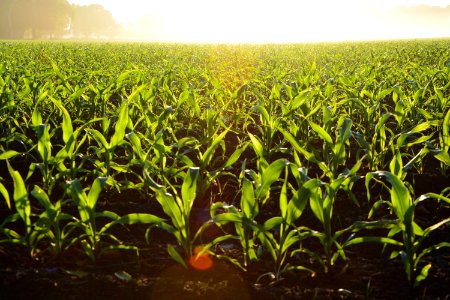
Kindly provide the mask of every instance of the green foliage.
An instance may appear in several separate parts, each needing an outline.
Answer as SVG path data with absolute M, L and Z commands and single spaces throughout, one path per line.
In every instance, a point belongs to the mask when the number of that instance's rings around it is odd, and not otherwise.
M 191 167 L 185 175 L 181 189 L 181 197 L 175 189 L 175 196 L 170 194 L 162 187 L 150 182 L 150 187 L 156 192 L 156 197 L 164 212 L 171 219 L 171 224 L 164 222 L 159 222 L 156 226 L 168 232 L 174 236 L 184 252 L 184 257 L 187 259 L 193 255 L 193 251 L 196 241 L 200 236 L 205 227 L 201 227 L 194 235 L 191 231 L 191 225 L 190 218 L 193 205 L 197 195 L 197 184 L 199 177 L 199 167 Z M 168 254 L 176 261 L 186 267 L 185 261 L 173 245 L 168 245 Z
M 387 238 L 382 242 L 386 243 L 398 244 L 393 238 L 398 234 L 400 235 L 402 250 L 392 252 L 391 259 L 400 256 L 405 268 L 408 280 L 416 286 L 426 278 L 431 265 L 429 264 L 423 267 L 421 271 L 417 273 L 417 269 L 422 258 L 431 251 L 444 247 L 450 247 L 450 242 L 442 242 L 426 247 L 422 247 L 422 243 L 429 235 L 433 231 L 445 224 L 450 222 L 450 218 L 446 218 L 424 229 L 417 224 L 414 218 L 415 210 L 418 204 L 428 199 L 434 199 L 439 201 L 443 201 L 450 204 L 450 199 L 441 195 L 433 193 L 427 193 L 414 200 L 412 198 L 409 191 L 402 180 L 396 175 L 386 171 L 379 171 L 366 174 L 366 186 L 368 187 L 371 180 L 375 180 L 379 182 L 389 190 L 390 194 L 390 201 L 386 201 L 380 200 L 376 202 L 370 213 L 371 215 L 381 202 L 388 204 L 397 218 L 396 224 L 389 224 L 388 228 L 390 229 Z M 378 178 L 382 178 L 389 182 L 390 187 L 383 182 Z M 368 190 L 368 198 L 370 198 L 370 194 Z
M 432 225 L 422 229 L 414 217 L 415 208 L 426 198 L 438 199 L 440 205 L 446 205 L 448 195 L 429 193 L 415 200 L 414 181 L 415 175 L 439 173 L 444 179 L 449 177 L 450 122 L 448 40 L 417 41 L 295 45 L 188 45 L 112 43 L 0 42 L 0 172 L 0 192 L 6 215 L 0 222 L 1 242 L 24 245 L 33 256 L 47 250 L 59 257 L 70 247 L 78 247 L 93 260 L 109 249 L 139 249 L 134 245 L 124 245 L 110 228 L 143 223 L 152 228 L 158 227 L 173 235 L 179 245 L 168 245 L 168 255 L 183 266 L 199 244 L 206 243 L 201 251 L 213 253 L 223 243 L 236 240 L 243 253 L 242 259 L 214 253 L 247 271 L 252 263 L 268 257 L 269 275 L 279 280 L 286 272 L 313 268 L 303 262 L 304 254 L 321 264 L 327 272 L 339 257 L 346 259 L 347 246 L 375 242 L 400 248 L 393 255 L 402 256 L 408 278 L 418 284 L 426 277 L 430 268 L 424 258 L 430 251 L 447 245 L 447 241 L 440 241 L 433 246 L 424 246 L 423 239 L 438 227 Z M 380 182 L 390 191 L 390 199 L 377 200 L 368 216 L 374 219 L 376 209 L 384 205 L 391 207 L 391 215 L 378 210 L 375 220 L 345 220 L 345 226 L 336 210 L 364 208 L 354 191 L 354 184 L 365 175 L 368 194 L 374 196 L 373 181 Z M 142 199 L 159 204 L 167 218 L 136 212 L 124 216 L 114 211 L 98 211 L 99 205 L 131 190 L 137 191 Z M 209 207 L 211 217 L 192 232 L 192 207 Z M 210 225 L 223 229 L 215 236 L 204 239 L 203 234 Z M 304 227 L 305 214 L 312 214 L 317 226 Z M 313 251 L 304 247 L 311 240 L 324 248 Z M 366 235 L 372 228 L 387 234 Z M 436 226 L 448 222 L 444 217 Z
M 108 232 L 108 229 L 117 224 L 132 224 L 141 223 L 148 224 L 159 223 L 164 220 L 154 215 L 148 214 L 133 213 L 121 217 L 117 214 L 111 211 L 97 211 L 96 206 L 101 192 L 106 182 L 106 178 L 100 177 L 95 179 L 87 195 L 82 188 L 80 181 L 76 179 L 70 182 L 70 188 L 71 194 L 77 207 L 80 219 L 76 221 L 73 225 L 82 231 L 76 238 L 72 240 L 69 246 L 79 242 L 85 254 L 93 261 L 106 251 L 117 249 L 138 251 L 137 246 L 129 246 L 125 245 L 112 234 Z M 100 217 L 109 220 L 101 226 L 98 226 L 97 221 Z M 107 237 L 111 242 L 104 241 Z M 110 245 L 112 241 L 116 245 Z

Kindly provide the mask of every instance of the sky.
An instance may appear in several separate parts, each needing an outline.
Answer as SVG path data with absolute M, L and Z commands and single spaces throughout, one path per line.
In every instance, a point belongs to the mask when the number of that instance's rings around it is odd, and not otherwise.
M 94 3 L 101 5 L 112 13 L 116 21 L 124 27 L 132 38 L 154 41 L 216 43 L 288 43 L 318 41 L 367 40 L 409 38 L 450 37 L 450 0 L 358 0 L 234 0 L 75 0 L 68 0 L 73 4 L 86 5 Z M 439 15 L 433 16 L 434 12 L 423 17 L 419 14 L 401 14 L 396 6 L 406 8 L 419 5 L 442 7 Z

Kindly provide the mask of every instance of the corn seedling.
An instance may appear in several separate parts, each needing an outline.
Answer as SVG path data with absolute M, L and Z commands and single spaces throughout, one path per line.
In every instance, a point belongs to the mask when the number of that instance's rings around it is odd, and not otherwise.
M 432 232 L 450 221 L 449 217 L 423 229 L 417 224 L 414 218 L 415 209 L 423 201 L 429 199 L 433 199 L 450 203 L 450 199 L 441 195 L 433 193 L 427 193 L 413 200 L 410 193 L 401 178 L 390 172 L 384 171 L 379 171 L 366 174 L 366 186 L 368 190 L 368 197 L 370 200 L 369 184 L 371 180 L 376 180 L 389 190 L 390 194 L 390 201 L 379 200 L 374 205 L 369 216 L 370 217 L 374 210 L 384 203 L 389 205 L 392 211 L 397 218 L 395 225 L 390 224 L 388 228 L 390 228 L 387 238 L 384 243 L 398 244 L 394 237 L 399 234 L 402 248 L 402 250 L 392 252 L 391 259 L 400 256 L 403 263 L 408 280 L 416 286 L 427 277 L 428 271 L 431 267 L 431 264 L 426 264 L 419 272 L 417 268 L 423 257 L 432 251 L 444 247 L 450 247 L 450 242 L 442 242 L 423 248 L 422 243 Z M 390 187 L 380 180 L 383 179 L 390 183 Z
M 82 231 L 68 246 L 69 247 L 79 242 L 85 254 L 93 261 L 106 251 L 113 250 L 131 250 L 138 251 L 137 246 L 131 246 L 123 245 L 121 241 L 112 234 L 108 232 L 108 229 L 117 224 L 127 225 L 139 223 L 148 224 L 159 223 L 164 220 L 151 214 L 133 213 L 121 217 L 117 214 L 111 211 L 96 211 L 96 207 L 101 191 L 106 183 L 106 178 L 100 177 L 95 179 L 87 195 L 84 191 L 79 180 L 76 179 L 70 182 L 70 190 L 74 201 L 78 209 L 80 219 L 72 224 Z M 100 218 L 111 220 L 98 229 L 97 220 Z M 112 241 L 117 245 L 109 245 Z M 108 237 L 110 242 L 105 241 Z

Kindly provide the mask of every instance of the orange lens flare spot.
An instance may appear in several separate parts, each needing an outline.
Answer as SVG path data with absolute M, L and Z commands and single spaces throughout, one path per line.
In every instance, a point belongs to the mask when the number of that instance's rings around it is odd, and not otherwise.
M 194 250 L 194 254 L 190 257 L 188 261 L 190 266 L 197 270 L 207 270 L 211 268 L 213 264 L 212 260 L 207 252 L 199 255 L 199 254 L 203 249 L 204 248 L 200 246 L 196 246 Z

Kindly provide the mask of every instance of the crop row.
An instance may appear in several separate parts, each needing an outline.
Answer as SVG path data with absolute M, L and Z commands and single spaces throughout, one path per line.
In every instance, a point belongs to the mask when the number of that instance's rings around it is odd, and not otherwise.
M 449 240 L 425 245 L 426 238 L 450 220 L 448 216 L 427 224 L 419 224 L 415 218 L 415 208 L 426 200 L 437 200 L 441 206 L 450 203 L 449 188 L 417 195 L 414 190 L 414 175 L 429 174 L 448 178 L 450 138 L 450 68 L 448 40 L 431 41 L 267 46 L 229 46 L 4 42 L 0 44 L 0 192 L 5 200 L 0 229 L 0 242 L 18 244 L 27 248 L 31 256 L 50 255 L 58 259 L 72 248 L 78 248 L 94 261 L 106 251 L 117 249 L 140 251 L 137 245 L 125 245 L 113 231 L 114 227 L 149 224 L 144 238 L 152 244 L 150 231 L 158 228 L 170 233 L 175 241 L 166 248 L 172 259 L 187 267 L 188 258 L 200 259 L 205 255 L 213 255 L 229 261 L 244 270 L 265 255 L 271 258 L 271 274 L 278 280 L 285 272 L 297 270 L 316 272 L 319 265 L 326 273 L 338 259 L 346 259 L 346 249 L 357 244 L 378 243 L 391 246 L 392 258 L 401 257 L 409 281 L 416 284 L 425 279 L 431 264 L 422 263 L 424 257 L 433 250 L 450 246 Z M 124 215 L 119 211 L 98 211 L 98 202 L 118 194 L 137 191 L 142 197 L 158 203 L 164 213 L 136 212 Z M 366 220 L 355 220 L 344 226 L 337 223 L 335 211 L 337 205 L 355 209 L 368 200 L 371 206 Z M 215 246 L 230 240 L 238 242 L 243 257 L 232 257 L 215 253 Z M 194 228 L 191 214 L 194 207 L 209 209 L 210 219 Z M 362 199 L 353 187 L 364 181 L 368 199 Z M 221 234 L 209 239 L 202 234 L 212 226 L 219 227 Z M 318 223 L 311 225 L 302 222 L 304 214 L 312 214 Z M 321 249 L 308 249 L 309 240 L 317 240 Z M 337 201 L 341 194 L 349 202 Z M 311 259 L 317 263 L 310 266 L 305 262 Z

